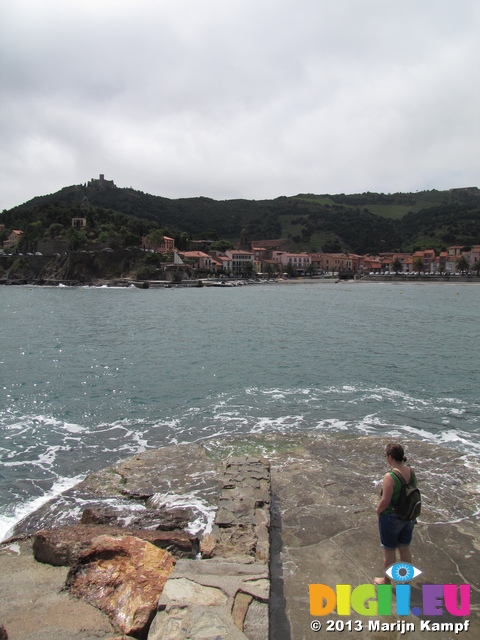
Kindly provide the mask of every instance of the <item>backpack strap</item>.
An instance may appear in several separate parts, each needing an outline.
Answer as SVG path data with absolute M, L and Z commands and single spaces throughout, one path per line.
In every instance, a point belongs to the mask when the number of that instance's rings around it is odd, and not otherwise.
M 410 468 L 411 472 L 411 476 L 409 482 L 406 481 L 401 472 L 394 468 L 390 472 L 394 473 L 395 477 L 399 479 L 403 487 L 404 486 L 408 484 L 412 484 L 415 485 L 415 475 L 414 470 Z

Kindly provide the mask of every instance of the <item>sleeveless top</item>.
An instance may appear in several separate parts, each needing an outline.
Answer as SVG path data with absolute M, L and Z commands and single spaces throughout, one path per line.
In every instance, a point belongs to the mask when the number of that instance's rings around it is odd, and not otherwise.
M 383 513 L 383 514 L 387 514 L 393 512 L 394 512 L 394 508 L 398 503 L 400 496 L 402 486 L 401 482 L 397 476 L 393 471 L 389 471 L 389 475 L 390 474 L 394 481 L 394 488 L 392 498 L 390 503 Z M 417 480 L 415 475 L 414 484 L 415 488 L 417 485 Z

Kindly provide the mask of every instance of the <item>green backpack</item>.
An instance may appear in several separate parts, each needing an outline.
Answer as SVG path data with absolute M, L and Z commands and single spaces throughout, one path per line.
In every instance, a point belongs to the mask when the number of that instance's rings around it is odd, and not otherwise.
M 397 469 L 392 469 L 393 472 L 400 481 L 402 486 L 398 503 L 394 507 L 395 513 L 403 520 L 415 520 L 421 514 L 421 495 L 419 490 L 415 485 L 416 480 L 414 471 L 412 469 L 410 480 L 408 484 L 402 474 Z

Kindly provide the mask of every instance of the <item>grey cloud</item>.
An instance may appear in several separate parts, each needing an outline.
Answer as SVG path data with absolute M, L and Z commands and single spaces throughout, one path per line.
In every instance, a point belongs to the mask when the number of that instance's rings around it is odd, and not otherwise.
M 2 131 L 0 208 L 8 207 L 72 183 L 84 182 L 101 171 L 121 186 L 130 186 L 169 197 L 194 196 L 262 198 L 301 192 L 387 191 L 474 185 L 479 173 L 478 81 L 480 9 L 476 0 L 389 1 L 247 0 L 240 2 L 181 0 L 111 0 L 74 2 L 18 0 L 0 5 L 0 43 L 2 98 L 0 109 Z

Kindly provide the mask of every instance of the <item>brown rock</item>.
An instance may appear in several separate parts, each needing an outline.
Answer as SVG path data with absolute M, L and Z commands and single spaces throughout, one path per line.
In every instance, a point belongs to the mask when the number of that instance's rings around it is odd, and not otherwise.
M 239 525 L 228 528 L 219 529 L 213 528 L 212 536 L 215 540 L 215 545 L 212 550 L 212 554 L 216 557 L 230 558 L 240 556 L 249 556 L 255 558 L 258 541 L 258 535 L 253 525 Z
M 117 520 L 116 514 L 105 509 L 94 508 L 88 507 L 83 511 L 82 516 L 80 523 L 83 524 L 108 524 Z
M 216 546 L 216 541 L 214 537 L 210 534 L 206 534 L 203 538 L 200 546 L 202 558 L 206 559 L 212 557 Z
M 73 599 L 64 587 L 68 571 L 67 567 L 55 567 L 36 562 L 31 552 L 32 540 L 25 540 L 13 545 L 0 545 L 0 621 L 8 632 L 8 637 L 12 640 L 100 640 L 115 635 L 107 616 L 84 601 Z
M 193 510 L 188 508 L 179 508 L 170 510 L 162 509 L 158 510 L 161 515 L 162 522 L 156 526 L 157 530 L 163 530 L 186 529 L 195 518 Z
M 3 625 L 0 625 L 0 640 L 8 640 L 8 635 Z
M 158 600 L 167 579 L 175 566 L 175 559 L 168 553 L 143 540 L 130 536 L 119 538 L 108 536 L 100 536 L 93 540 L 90 548 L 80 556 L 78 565 L 69 570 L 66 585 L 72 595 L 83 599 L 107 614 L 115 628 L 123 633 L 141 639 L 146 638 L 150 624 L 156 612 Z
M 49 530 L 41 530 L 34 535 L 33 549 L 34 557 L 39 562 L 56 566 L 73 566 L 78 560 L 80 554 L 89 548 L 93 539 L 101 535 L 106 535 L 119 537 L 131 535 L 149 542 L 157 547 L 165 549 L 177 557 L 192 557 L 198 552 L 198 539 L 182 531 L 160 531 L 124 529 L 111 526 L 87 524 L 83 525 L 72 525 Z
M 243 632 L 244 622 L 249 606 L 253 599 L 254 598 L 250 595 L 240 591 L 236 594 L 232 610 L 232 616 L 235 626 Z

